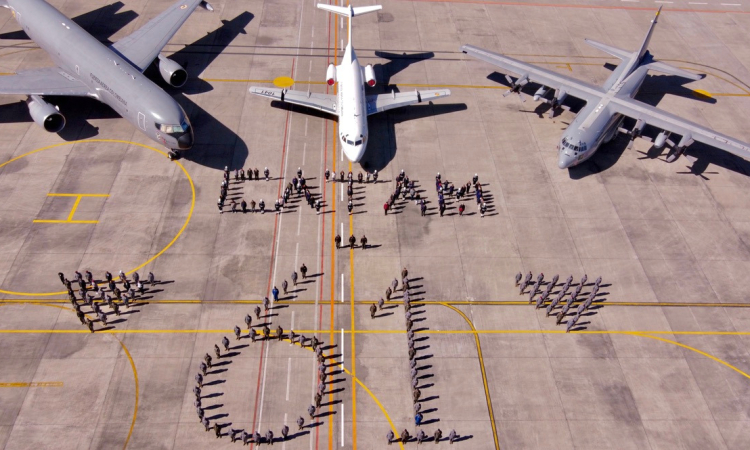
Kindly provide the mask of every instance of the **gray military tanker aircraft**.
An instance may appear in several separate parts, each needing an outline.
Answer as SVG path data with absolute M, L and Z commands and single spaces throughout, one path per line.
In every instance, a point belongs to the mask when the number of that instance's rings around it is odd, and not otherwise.
M 647 48 L 660 12 L 660 7 L 638 51 L 630 52 L 587 39 L 585 43 L 623 60 L 602 87 L 596 86 L 499 54 L 468 45 L 461 46 L 461 52 L 521 76 L 514 81 L 507 76 L 511 89 L 503 95 L 517 93 L 523 101 L 522 88 L 530 81 L 543 85 L 535 92 L 534 99 L 544 98 L 550 87 L 555 90 L 554 98 L 546 100 L 551 106 L 551 114 L 560 109 L 567 94 L 587 102 L 565 131 L 558 146 L 558 166 L 562 169 L 577 165 L 591 157 L 601 144 L 611 141 L 619 130 L 630 136 L 631 142 L 639 137 L 647 124 L 663 130 L 653 141 L 653 146 L 660 150 L 667 142 L 672 148 L 667 157 L 667 162 L 674 162 L 690 144 L 696 141 L 718 148 L 750 161 L 750 145 L 697 124 L 683 119 L 634 99 L 649 70 L 653 70 L 693 80 L 703 79 L 703 75 L 697 75 L 653 59 Z M 620 125 L 626 116 L 636 120 L 635 127 L 631 130 L 622 129 Z M 676 145 L 669 138 L 670 132 L 682 136 Z
M 176 101 L 142 73 L 157 57 L 159 71 L 164 81 L 175 87 L 182 87 L 187 80 L 187 72 L 177 63 L 159 54 L 161 50 L 199 5 L 212 12 L 213 8 L 204 0 L 180 0 L 136 31 L 108 47 L 101 43 L 67 17 L 43 0 L 0 0 L 0 6 L 8 8 L 27 35 L 49 54 L 57 67 L 19 71 L 16 75 L 0 76 L 0 94 L 28 95 L 27 103 L 31 118 L 48 132 L 59 133 L 67 122 L 58 109 L 44 100 L 44 96 L 67 96 L 90 97 L 105 103 L 151 139 L 170 149 L 170 158 L 177 158 L 180 150 L 191 149 L 194 139 L 193 130 L 186 114 Z

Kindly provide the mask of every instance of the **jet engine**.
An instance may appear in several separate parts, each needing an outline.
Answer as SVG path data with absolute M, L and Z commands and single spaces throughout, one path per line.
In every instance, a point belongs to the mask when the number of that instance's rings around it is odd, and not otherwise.
M 158 65 L 160 73 L 165 82 L 169 83 L 172 86 L 178 88 L 182 87 L 186 82 L 188 78 L 188 75 L 185 69 L 183 68 L 176 62 L 160 55 Z
M 368 86 L 373 87 L 376 85 L 376 78 L 373 67 L 372 65 L 367 65 L 365 68 L 365 76 L 366 82 Z
M 62 131 L 66 124 L 66 121 L 63 115 L 52 105 L 46 102 L 36 95 L 33 95 L 28 98 L 27 103 L 30 115 L 34 121 L 48 132 L 55 133 Z
M 653 143 L 654 147 L 658 149 L 659 149 L 663 148 L 665 144 L 668 137 L 668 133 L 664 131 L 663 131 L 658 134 Z
M 326 81 L 329 86 L 333 86 L 335 84 L 336 80 L 336 68 L 334 64 L 329 64 L 329 65 L 326 72 Z
M 548 91 L 545 87 L 546 86 L 541 86 L 535 93 L 533 97 L 533 101 L 538 101 L 545 96 Z

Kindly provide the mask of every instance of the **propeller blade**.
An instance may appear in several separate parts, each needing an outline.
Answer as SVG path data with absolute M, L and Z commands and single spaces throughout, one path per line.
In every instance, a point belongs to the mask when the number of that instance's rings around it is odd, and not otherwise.
M 651 137 L 645 136 L 640 136 L 642 140 L 643 139 L 649 142 L 653 142 L 653 139 Z
M 520 91 L 518 91 L 518 93 L 519 97 L 522 102 L 526 102 L 525 95 Z
M 630 134 L 630 130 L 626 129 L 622 127 L 619 127 L 618 130 L 618 132 L 625 134 Z
M 505 78 L 509 84 L 509 85 L 513 86 L 514 84 L 512 78 L 508 75 L 506 73 Z
M 698 159 L 694 157 L 689 155 L 684 155 L 685 158 L 692 164 L 694 164 L 697 160 Z
M 626 148 L 629 150 L 632 149 L 634 143 L 634 139 L 630 139 L 628 143 Z
M 503 97 L 506 97 L 512 93 L 513 91 L 509 89 L 508 91 L 507 89 L 507 91 L 503 93 Z
M 669 139 L 666 139 L 666 145 L 667 143 L 670 147 L 674 147 L 675 145 L 675 143 Z

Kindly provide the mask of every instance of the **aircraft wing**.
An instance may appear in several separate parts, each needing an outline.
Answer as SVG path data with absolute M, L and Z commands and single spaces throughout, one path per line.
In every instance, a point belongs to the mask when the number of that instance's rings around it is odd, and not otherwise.
M 179 0 L 136 31 L 113 44 L 111 48 L 130 62 L 136 67 L 143 71 L 154 61 L 164 47 L 197 7 L 205 3 L 205 8 L 210 9 L 209 5 L 202 0 Z
M 744 159 L 750 160 L 750 144 L 738 140 L 714 131 L 701 125 L 688 121 L 677 116 L 628 97 L 621 97 L 617 96 L 609 103 L 609 107 L 615 112 L 637 120 L 641 120 L 650 125 L 682 136 L 728 152 Z
M 433 100 L 450 96 L 450 90 L 446 89 L 430 90 L 407 92 L 403 92 L 386 94 L 370 95 L 366 97 L 367 101 L 367 114 L 370 115 L 396 108 Z
M 574 79 L 550 70 L 546 69 L 512 58 L 469 45 L 462 45 L 461 51 L 475 58 L 496 66 L 501 68 L 506 72 L 511 72 L 522 77 L 526 75 L 530 81 L 555 89 L 562 89 L 569 95 L 590 102 L 597 102 L 605 93 L 600 87 Z
M 59 68 L 55 67 L 46 68 L 21 71 L 14 75 L 0 76 L 0 94 L 34 95 L 79 96 L 88 96 L 90 93 L 89 89 L 82 81 Z
M 322 94 L 307 92 L 284 89 L 251 86 L 248 91 L 253 94 L 258 95 L 282 102 L 290 103 L 315 109 L 334 115 L 338 115 L 336 100 L 336 96 L 327 94 Z

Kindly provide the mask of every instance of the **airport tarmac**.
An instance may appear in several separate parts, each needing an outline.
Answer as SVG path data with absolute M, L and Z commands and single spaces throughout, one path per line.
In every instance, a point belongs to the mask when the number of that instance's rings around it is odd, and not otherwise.
M 273 432 L 281 449 L 385 449 L 387 432 L 443 430 L 442 448 L 452 428 L 460 435 L 457 449 L 744 449 L 750 447 L 750 303 L 744 286 L 750 266 L 750 163 L 699 145 L 687 151 L 699 159 L 668 164 L 642 139 L 629 149 L 623 136 L 572 171 L 558 169 L 555 145 L 572 112 L 548 119 L 544 108 L 505 93 L 489 65 L 464 57 L 458 46 L 472 44 L 547 66 L 600 85 L 617 61 L 583 43 L 585 36 L 625 49 L 636 49 L 659 3 L 666 3 L 650 47 L 655 57 L 708 76 L 689 85 L 659 74 L 646 80 L 639 99 L 748 142 L 750 7 L 744 3 L 589 0 L 524 4 L 483 1 L 385 1 L 381 13 L 355 18 L 352 41 L 362 62 L 374 64 L 381 82 L 374 92 L 449 87 L 453 95 L 439 103 L 398 109 L 370 118 L 371 141 L 364 161 L 379 172 L 378 183 L 354 184 L 354 214 L 347 214 L 343 183 L 324 183 L 324 169 L 357 173 L 363 169 L 342 159 L 334 120 L 248 94 L 248 85 L 283 85 L 290 76 L 296 89 L 333 92 L 324 83 L 326 65 L 335 63 L 346 40 L 346 24 L 304 1 L 212 1 L 215 13 L 196 12 L 165 49 L 194 76 L 182 90 L 171 89 L 195 126 L 196 146 L 177 162 L 105 107 L 91 100 L 55 99 L 69 123 L 61 135 L 49 134 L 30 121 L 21 97 L 3 97 L 0 112 L 0 445 L 5 448 L 233 448 L 228 435 L 231 428 Z M 153 272 L 159 282 L 144 298 L 92 334 L 78 320 L 56 275 L 62 271 L 70 278 L 75 270 L 91 270 L 98 280 L 107 272 Z M 516 272 L 604 279 L 599 300 L 569 335 L 513 285 Z M 224 167 L 270 169 L 271 179 L 230 184 L 230 197 L 265 201 L 268 210 L 300 166 L 313 193 L 323 197 L 321 215 L 295 197 L 282 214 L 219 214 L 216 204 Z M 328 374 L 325 396 L 313 422 L 306 413 L 318 385 L 318 363 L 311 349 L 285 340 L 249 341 L 243 318 L 304 263 L 309 275 L 252 325 L 265 323 L 324 341 Z M 70 17 L 87 13 L 81 21 L 99 38 L 117 41 L 166 8 L 173 0 L 127 0 L 108 8 L 104 0 L 51 1 Z M 405 266 L 409 271 L 424 422 L 415 427 L 402 290 L 372 320 L 368 310 Z M 48 55 L 13 33 L 19 28 L 6 10 L 0 10 L 0 73 L 51 65 Z M 434 176 L 461 185 L 478 175 L 490 208 L 482 219 L 471 195 L 463 218 L 451 199 L 445 218 L 437 215 Z M 222 425 L 222 439 L 204 430 L 195 412 L 193 388 L 199 363 L 229 336 L 230 354 L 215 361 L 201 394 L 207 417 Z M 411 201 L 385 216 L 382 208 L 402 168 L 432 202 L 425 218 Z M 334 235 L 367 235 L 369 248 L 334 248 Z M 280 441 L 282 425 L 290 426 L 290 439 Z M 243 339 L 234 340 L 234 326 L 242 327 Z

